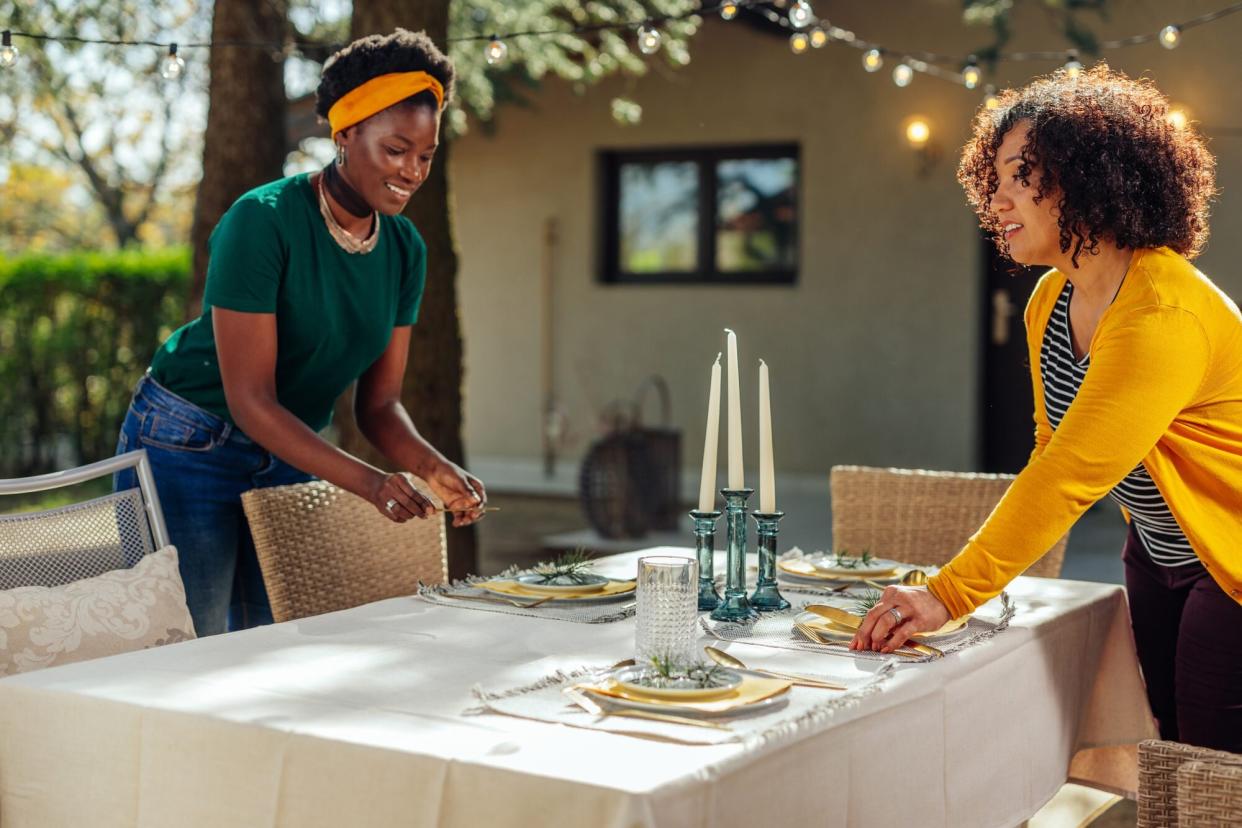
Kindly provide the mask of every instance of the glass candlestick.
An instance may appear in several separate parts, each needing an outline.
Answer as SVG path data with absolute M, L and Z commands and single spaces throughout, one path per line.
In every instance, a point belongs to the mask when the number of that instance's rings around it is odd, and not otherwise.
M 779 593 L 776 577 L 776 551 L 779 522 L 784 516 L 784 512 L 774 512 L 770 513 L 756 512 L 751 515 L 755 519 L 757 530 L 758 572 L 756 589 L 750 597 L 750 603 L 758 611 L 769 611 L 787 609 L 792 605 Z
M 710 616 L 713 620 L 728 621 L 741 621 L 754 617 L 755 613 L 746 594 L 747 500 L 753 494 L 753 489 L 723 489 L 721 493 L 726 501 L 727 559 L 726 587 L 724 597 Z
M 715 610 L 722 599 L 714 585 L 714 544 L 716 523 L 721 515 L 721 511 L 706 511 L 692 510 L 689 514 L 693 518 L 696 546 L 696 556 L 699 568 L 698 589 L 698 610 L 703 611 Z

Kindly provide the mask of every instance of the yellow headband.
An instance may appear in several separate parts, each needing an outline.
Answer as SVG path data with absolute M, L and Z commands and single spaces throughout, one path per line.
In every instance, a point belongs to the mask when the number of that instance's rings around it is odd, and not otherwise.
M 387 74 L 375 77 L 346 93 L 330 109 L 328 115 L 333 137 L 342 130 L 362 121 L 402 100 L 429 89 L 434 94 L 439 108 L 443 107 L 444 90 L 438 80 L 422 70 Z

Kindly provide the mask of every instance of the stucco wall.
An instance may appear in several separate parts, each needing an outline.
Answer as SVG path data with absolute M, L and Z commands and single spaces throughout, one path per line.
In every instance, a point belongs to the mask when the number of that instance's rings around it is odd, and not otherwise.
M 966 469 L 975 467 L 978 440 L 980 256 L 976 227 L 954 179 L 955 156 L 980 95 L 920 74 L 907 90 L 892 85 L 889 65 L 873 76 L 862 71 L 859 51 L 840 45 L 794 57 L 783 39 L 710 18 L 691 44 L 692 63 L 681 70 L 660 68 L 639 79 L 618 79 L 577 97 L 564 83 L 545 83 L 531 109 L 504 108 L 493 136 L 477 127 L 455 145 L 452 161 L 467 356 L 466 439 L 471 457 L 536 459 L 541 451 L 539 358 L 540 276 L 545 220 L 555 219 L 560 235 L 555 251 L 554 376 L 577 440 L 562 456 L 571 465 L 595 433 L 597 412 L 611 399 L 628 395 L 648 373 L 665 375 L 672 387 L 675 423 L 685 431 L 685 466 L 699 464 L 709 368 L 729 326 L 741 337 L 748 471 L 757 469 L 757 359 L 771 365 L 778 472 L 820 475 L 837 462 Z M 796 140 L 802 148 L 801 278 L 795 287 L 609 286 L 597 281 L 597 153 L 600 149 L 664 147 Z M 1110 54 L 1110 63 L 1132 73 L 1148 72 L 1210 128 L 1242 126 L 1242 94 L 1236 52 L 1242 31 L 1242 15 L 1186 34 L 1183 46 L 1172 53 L 1152 44 Z M 961 26 L 959 2 L 829 3 L 834 23 L 890 46 L 964 54 L 988 36 Z M 1223 193 L 1215 214 L 1213 240 L 1199 265 L 1235 297 L 1242 293 L 1242 138 L 1235 132 L 1214 138 Z M 1165 3 L 1157 14 L 1137 14 L 1129 3 L 1098 31 L 1108 36 L 1129 35 L 1216 8 L 1219 2 Z M 900 130 L 904 119 L 915 112 L 928 117 L 945 158 L 922 178 Z M 1038 15 L 1021 22 L 1015 48 L 1044 48 L 1061 42 Z M 609 100 L 624 93 L 643 105 L 642 125 L 622 128 L 610 119 Z M 1003 65 L 1001 82 L 1019 82 L 1053 64 Z

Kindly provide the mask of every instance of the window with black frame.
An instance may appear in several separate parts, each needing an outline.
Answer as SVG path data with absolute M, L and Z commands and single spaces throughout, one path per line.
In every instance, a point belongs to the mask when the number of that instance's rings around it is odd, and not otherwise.
M 647 151 L 613 151 L 601 153 L 602 191 L 602 281 L 632 284 L 678 283 L 749 284 L 794 283 L 798 273 L 799 187 L 799 150 L 796 144 Z

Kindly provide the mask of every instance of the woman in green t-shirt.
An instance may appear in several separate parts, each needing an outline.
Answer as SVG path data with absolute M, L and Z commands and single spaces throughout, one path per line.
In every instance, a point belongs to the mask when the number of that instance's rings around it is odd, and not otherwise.
M 227 211 L 211 234 L 203 315 L 170 335 L 137 388 L 120 434 L 118 453 L 140 448 L 148 451 L 172 542 L 177 546 L 189 607 L 199 636 L 269 622 L 270 609 L 239 497 L 248 489 L 322 478 L 370 501 L 382 515 L 397 522 L 434 515 L 435 507 L 400 473 L 387 473 L 335 447 L 318 434 L 330 421 L 335 400 L 356 380 L 354 410 L 361 432 L 397 467 L 421 477 L 454 514 L 453 525 L 463 526 L 480 519 L 486 494 L 481 482 L 448 460 L 420 435 L 400 400 L 412 326 L 416 321 L 426 273 L 426 247 L 416 228 L 401 212 L 428 174 L 436 150 L 442 109 L 453 89 L 453 65 L 424 34 L 399 30 L 357 40 L 326 61 L 317 94 L 317 112 L 329 121 L 337 151 L 336 161 L 319 173 L 281 179 L 247 192 Z

